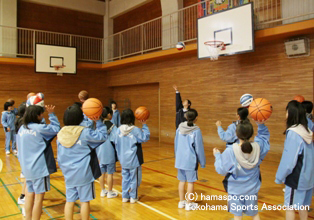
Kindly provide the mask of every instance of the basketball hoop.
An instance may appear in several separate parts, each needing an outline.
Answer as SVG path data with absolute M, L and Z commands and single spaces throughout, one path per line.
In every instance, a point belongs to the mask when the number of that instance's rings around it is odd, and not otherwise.
M 57 73 L 57 76 L 63 76 L 63 68 L 67 66 L 63 65 L 54 65 L 54 68 Z
M 208 41 L 203 44 L 207 47 L 209 55 L 211 60 L 218 60 L 219 54 L 221 50 L 225 50 L 226 49 L 225 45 L 223 41 Z

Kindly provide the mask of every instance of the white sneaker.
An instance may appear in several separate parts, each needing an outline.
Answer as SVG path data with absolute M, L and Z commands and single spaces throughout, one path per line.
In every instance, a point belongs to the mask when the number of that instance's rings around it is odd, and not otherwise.
M 107 194 L 107 198 L 114 198 L 118 196 L 118 193 L 117 192 L 111 191 L 110 193 L 110 190 Z
M 108 192 L 108 191 L 104 189 L 105 190 L 102 190 L 100 195 L 102 198 L 106 196 Z
M 196 203 L 192 203 L 194 202 L 190 203 L 186 203 L 185 209 L 186 211 L 195 210 L 197 208 L 198 204 Z
M 9 155 L 10 153 L 10 151 L 6 151 L 6 155 Z
M 283 188 L 282 191 L 285 192 L 285 188 Z
M 25 204 L 25 196 L 22 200 L 19 196 L 18 200 L 18 204 L 21 205 Z
M 122 202 L 125 203 L 129 201 L 129 199 L 127 198 L 122 198 Z
M 16 155 L 18 154 L 17 150 L 13 150 L 13 154 Z
M 178 204 L 178 208 L 185 208 L 186 204 L 186 200 L 182 200 L 184 201 L 180 201 Z
M 135 199 L 131 198 L 130 201 L 130 203 L 134 204 L 135 203 L 139 200 L 137 199 Z
M 21 180 L 22 179 L 26 178 L 25 177 L 22 172 L 20 175 Z

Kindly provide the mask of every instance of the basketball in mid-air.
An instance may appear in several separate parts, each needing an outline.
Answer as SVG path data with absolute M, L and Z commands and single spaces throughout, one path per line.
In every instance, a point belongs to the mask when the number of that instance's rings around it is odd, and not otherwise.
M 103 109 L 103 105 L 102 105 L 101 101 L 95 98 L 89 98 L 84 102 L 82 106 L 82 110 L 86 116 L 90 118 L 91 119 L 99 117 L 102 113 Z
M 271 103 L 267 100 L 263 98 L 258 98 L 253 100 L 249 107 L 249 114 L 252 118 L 254 120 L 259 122 L 263 122 L 269 119 L 273 111 Z
M 184 42 L 178 42 L 176 46 L 176 48 L 180 51 L 184 49 L 185 49 L 185 45 Z
M 79 92 L 78 97 L 80 100 L 81 101 L 86 101 L 89 97 L 89 93 L 87 91 L 83 90 Z
M 297 95 L 292 99 L 297 101 L 301 103 L 306 99 L 301 95 Z
M 240 99 L 240 103 L 242 106 L 243 107 L 247 107 L 251 104 L 253 100 L 253 96 L 250 94 L 245 94 L 243 95 L 242 95 Z
M 145 121 L 149 118 L 150 114 L 149 110 L 145 107 L 141 106 L 142 107 L 138 107 L 135 111 L 135 117 L 136 119 L 141 121 Z

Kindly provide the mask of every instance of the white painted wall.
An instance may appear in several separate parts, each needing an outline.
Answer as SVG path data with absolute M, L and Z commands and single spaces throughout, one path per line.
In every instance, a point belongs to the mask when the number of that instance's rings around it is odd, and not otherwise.
M 183 35 L 183 14 L 181 13 L 175 13 L 170 16 L 163 17 L 162 20 L 162 45 L 163 49 L 168 49 L 174 47 L 180 40 Z M 179 9 L 183 8 L 183 0 L 161 0 L 162 14 L 163 16 L 166 15 L 170 14 L 179 10 Z
M 13 28 L 0 27 L 0 56 L 7 56 L 11 57 L 15 56 L 11 54 L 16 54 L 17 46 L 17 29 Z M 0 25 L 14 27 L 18 26 L 17 25 L 17 0 L 0 0 Z
M 151 1 L 153 0 L 111 0 L 109 3 L 109 14 L 110 18 L 113 18 L 125 13 L 134 9 Z M 169 0 L 167 1 L 171 1 L 173 0 Z
M 103 2 L 95 0 L 22 0 L 26 2 L 31 2 L 39 4 L 46 5 L 63 8 L 79 11 L 96 14 L 101 15 L 105 15 L 105 2 Z

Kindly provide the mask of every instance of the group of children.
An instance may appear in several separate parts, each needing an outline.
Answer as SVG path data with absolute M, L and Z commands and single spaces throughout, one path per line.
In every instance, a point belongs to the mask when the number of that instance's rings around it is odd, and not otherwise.
M 258 199 L 258 195 L 261 185 L 261 178 L 260 165 L 270 149 L 270 134 L 268 129 L 264 122 L 256 122 L 258 126 L 257 136 L 254 139 L 254 141 L 250 141 L 254 133 L 253 126 L 248 118 L 248 110 L 245 106 L 237 109 L 237 121 L 232 123 L 226 131 L 223 130 L 221 120 L 216 122 L 220 139 L 226 142 L 226 148 L 222 154 L 217 148 L 212 149 L 215 157 L 215 168 L 218 174 L 225 176 L 223 183 L 225 189 L 231 199 L 228 202 L 228 211 L 234 215 L 234 219 L 242 219 L 243 212 L 255 220 L 260 219 L 257 207 Z M 314 124 L 312 120 L 313 103 L 305 100 L 302 104 L 295 100 L 291 100 L 286 107 L 286 127 L 284 133 L 286 137 L 283 154 L 276 174 L 275 181 L 278 184 L 285 183 L 285 198 L 284 205 L 289 208 L 286 211 L 286 219 L 295 219 L 295 210 L 299 211 L 300 219 L 307 219 L 308 215 L 308 210 L 301 210 L 299 206 L 311 206 L 312 194 L 314 183 L 314 157 L 313 140 Z M 177 86 L 173 86 L 176 92 L 176 126 L 177 128 L 175 140 L 175 166 L 178 170 L 179 188 L 178 186 L 180 200 L 178 206 L 187 210 L 194 210 L 198 205 L 189 200 L 189 196 L 185 198 L 185 183 L 188 182 L 187 193 L 194 193 L 194 183 L 198 178 L 198 164 L 205 168 L 205 156 L 202 135 L 199 127 L 195 125 L 198 114 L 196 110 L 191 108 L 191 100 L 185 100 L 182 102 Z M 240 207 L 240 209 L 233 209 L 230 207 Z
M 57 160 L 65 179 L 66 195 L 65 219 L 73 219 L 74 205 L 78 199 L 81 203 L 81 219 L 89 219 L 90 209 L 89 202 L 95 198 L 95 192 L 94 181 L 99 178 L 101 187 L 101 197 L 114 198 L 118 196 L 117 192 L 113 191 L 113 175 L 116 170 L 116 162 L 120 160 L 122 177 L 122 202 L 128 202 L 135 203 L 138 199 L 138 189 L 141 183 L 142 173 L 141 166 L 144 162 L 141 143 L 148 141 L 150 137 L 150 132 L 145 121 L 140 121 L 143 125 L 141 129 L 135 126 L 135 119 L 133 111 L 129 109 L 122 110 L 121 118 L 116 102 L 111 102 L 111 108 L 105 107 L 100 118 L 87 118 L 82 111 L 82 104 L 88 97 L 77 102 L 65 109 L 63 120 L 64 125 L 63 129 L 54 113 L 55 106 L 45 105 L 43 94 L 32 94 L 28 95 L 27 102 L 21 104 L 20 108 L 14 109 L 14 100 L 8 100 L 4 106 L 5 110 L 2 114 L 2 124 L 6 133 L 6 154 L 10 153 L 10 140 L 12 144 L 13 153 L 17 154 L 25 177 L 26 195 L 25 207 L 26 219 L 40 219 L 44 194 L 50 190 L 50 174 L 57 172 L 57 168 L 51 143 L 57 135 Z M 270 136 L 267 126 L 262 122 L 257 122 L 258 126 L 257 135 L 252 142 L 250 140 L 254 133 L 253 126 L 248 118 L 248 108 L 242 107 L 237 110 L 237 121 L 232 123 L 225 132 L 220 121 L 216 122 L 219 137 L 226 142 L 226 149 L 222 154 L 217 148 L 213 149 L 216 172 L 224 176 L 223 184 L 228 195 L 232 195 L 233 200 L 228 201 L 229 211 L 234 215 L 235 219 L 241 219 L 244 212 L 255 219 L 259 219 L 258 210 L 251 208 L 243 210 L 233 210 L 229 207 L 233 204 L 244 206 L 257 205 L 257 198 L 261 185 L 260 165 L 270 149 L 269 140 Z M 311 113 L 314 105 L 310 102 L 306 101 L 302 104 L 296 101 L 290 101 L 287 106 L 286 111 L 285 147 L 275 180 L 277 184 L 285 183 L 285 206 L 311 205 L 312 191 L 314 184 L 314 174 L 313 163 L 314 155 L 312 133 L 314 127 Z M 180 200 L 177 207 L 187 210 L 194 210 L 198 205 L 185 196 L 185 187 L 187 182 L 187 193 L 194 193 L 194 184 L 198 179 L 198 166 L 205 168 L 206 160 L 201 130 L 196 124 L 199 112 L 191 108 L 191 101 L 187 100 L 182 101 L 178 90 L 175 85 L 176 95 L 176 125 L 177 129 L 175 140 L 175 167 L 178 171 L 179 184 L 178 188 Z M 286 211 L 287 219 L 294 219 L 294 209 Z M 307 211 L 299 210 L 301 219 L 307 219 Z M 44 120 L 44 112 L 48 112 L 50 124 L 46 124 Z M 242 195 L 255 195 L 256 199 L 245 200 Z M 104 186 L 106 172 L 108 191 Z M 16 133 L 17 135 L 16 146 L 14 139 Z
M 50 190 L 50 174 L 57 172 L 57 168 L 51 143 L 57 135 L 57 158 L 58 164 L 65 178 L 66 192 L 65 219 L 73 219 L 74 205 L 78 199 L 81 203 L 81 219 L 89 219 L 90 209 L 89 202 L 95 198 L 95 192 L 94 181 L 100 177 L 101 189 L 101 196 L 111 198 L 118 197 L 117 191 L 112 191 L 116 160 L 120 161 L 122 169 L 122 201 L 134 203 L 138 201 L 138 191 L 141 181 L 141 166 L 143 162 L 142 148 L 141 143 L 148 141 L 150 137 L 150 133 L 145 121 L 140 121 L 143 125 L 142 129 L 135 126 L 135 117 L 133 111 L 129 109 L 124 110 L 120 116 L 116 103 L 112 102 L 111 108 L 105 107 L 100 118 L 87 118 L 82 111 L 82 103 L 78 102 L 70 106 L 65 110 L 63 120 L 64 125 L 61 129 L 60 123 L 54 112 L 55 106 L 49 105 L 44 105 L 44 97 L 42 93 L 28 95 L 28 100 L 17 109 L 13 109 L 12 99 L 5 103 L 5 111 L 2 116 L 2 123 L 6 132 L 11 132 L 15 131 L 17 144 L 12 145 L 13 150 L 17 150 L 18 157 L 25 180 L 26 192 L 25 204 L 25 219 L 40 219 L 42 212 L 42 204 L 45 193 Z M 50 124 L 46 124 L 44 120 L 44 112 L 48 112 Z M 104 182 L 105 172 L 107 175 L 108 191 L 104 189 Z

